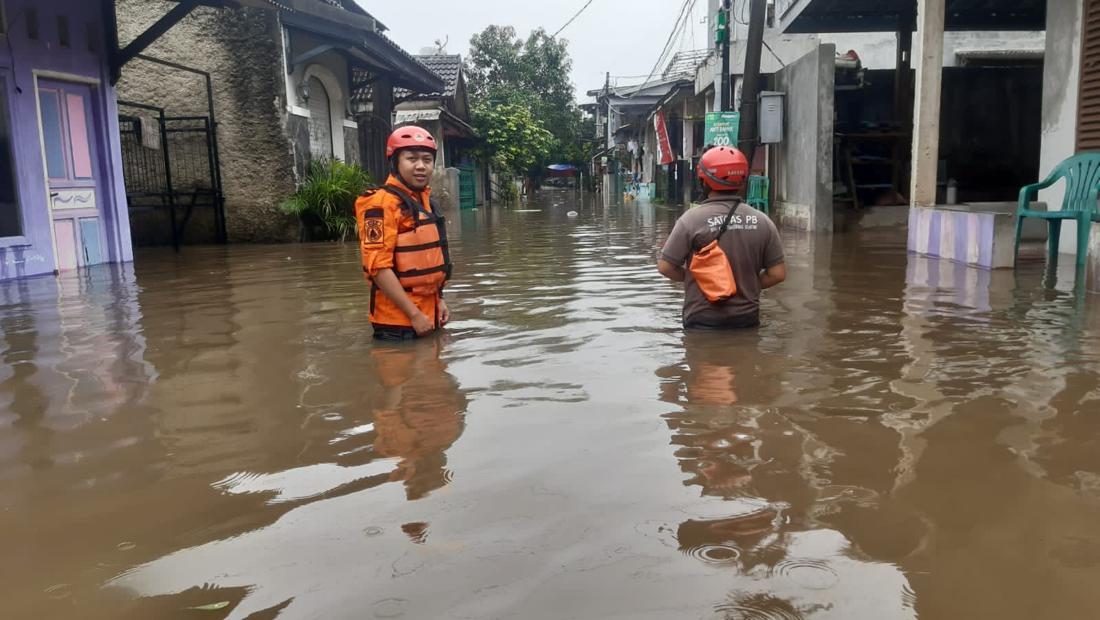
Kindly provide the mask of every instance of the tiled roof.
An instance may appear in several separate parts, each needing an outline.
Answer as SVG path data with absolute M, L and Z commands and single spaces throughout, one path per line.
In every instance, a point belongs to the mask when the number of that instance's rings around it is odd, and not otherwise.
M 412 97 L 418 99 L 425 99 L 445 97 L 454 97 L 457 92 L 459 79 L 462 69 L 462 60 L 460 55 L 437 54 L 433 55 L 420 55 L 414 56 L 417 60 L 442 78 L 445 84 L 445 90 L 441 93 L 414 94 L 410 91 L 405 89 L 396 89 L 393 96 L 398 99 L 406 99 Z
M 699 66 L 712 52 L 708 49 L 701 50 L 685 51 L 679 52 L 672 58 L 662 75 L 663 78 L 679 77 L 684 76 L 693 78 Z

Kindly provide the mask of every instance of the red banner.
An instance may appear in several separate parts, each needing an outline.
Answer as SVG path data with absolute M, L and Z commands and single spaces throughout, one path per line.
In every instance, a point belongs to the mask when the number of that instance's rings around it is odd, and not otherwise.
M 661 165 L 666 165 L 674 162 L 674 156 L 671 147 L 668 134 L 666 120 L 663 109 L 658 109 L 654 117 L 655 130 L 657 138 L 658 160 Z

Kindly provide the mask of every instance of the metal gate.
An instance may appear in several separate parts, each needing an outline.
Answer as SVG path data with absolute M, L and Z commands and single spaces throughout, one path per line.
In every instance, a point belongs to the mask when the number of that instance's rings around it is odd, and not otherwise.
M 169 241 L 177 251 L 184 240 L 225 243 L 226 238 L 225 220 L 217 150 L 210 118 L 201 116 L 167 117 L 163 108 L 132 102 L 119 101 L 119 119 L 125 184 L 134 245 L 162 245 Z M 188 235 L 188 227 L 199 222 L 199 228 Z
M 460 166 L 460 209 L 472 209 L 477 206 L 476 187 L 476 169 L 471 166 Z
M 202 78 L 205 85 L 206 115 L 167 115 L 164 107 L 128 101 L 118 101 L 124 177 L 133 245 L 172 245 L 177 251 L 183 243 L 226 243 L 227 235 L 211 74 L 183 65 L 139 54 L 136 59 Z
M 389 121 L 372 113 L 359 114 L 356 119 L 359 129 L 359 138 L 361 149 L 361 158 L 365 168 L 370 174 L 374 183 L 379 184 L 384 183 L 389 173 L 390 163 L 385 156 L 386 142 L 391 130 Z

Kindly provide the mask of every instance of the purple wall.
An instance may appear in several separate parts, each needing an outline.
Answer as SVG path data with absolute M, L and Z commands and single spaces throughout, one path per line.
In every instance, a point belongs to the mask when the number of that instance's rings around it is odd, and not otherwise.
M 35 72 L 44 80 L 98 80 L 92 87 L 93 108 L 90 112 L 94 133 L 91 140 L 99 144 L 98 175 L 102 189 L 100 211 L 104 220 L 106 254 L 110 262 L 125 262 L 133 260 L 123 178 L 115 92 L 111 86 L 106 58 L 107 38 L 99 0 L 0 0 L 7 12 L 7 33 L 0 35 L 0 87 L 6 91 L 11 118 L 0 119 L 13 127 L 13 153 L 24 237 L 0 237 L 0 280 L 54 272 L 55 266 L 50 215 L 41 147 L 35 89 Z M 61 46 L 59 19 L 62 15 L 68 20 L 69 46 Z M 37 40 L 30 37 L 30 17 L 37 15 Z

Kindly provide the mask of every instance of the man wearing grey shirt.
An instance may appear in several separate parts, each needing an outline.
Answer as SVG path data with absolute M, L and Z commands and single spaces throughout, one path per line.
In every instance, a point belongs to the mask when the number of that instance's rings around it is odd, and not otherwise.
M 786 279 L 785 257 L 776 226 L 765 214 L 743 203 L 741 197 L 748 171 L 748 162 L 740 151 L 727 147 L 716 147 L 706 151 L 699 164 L 699 176 L 710 191 L 709 198 L 698 207 L 687 211 L 678 220 L 662 250 L 658 262 L 659 272 L 671 280 L 685 283 L 685 299 L 683 313 L 683 327 L 690 329 L 726 329 L 755 327 L 759 325 L 759 300 L 761 291 L 779 284 Z M 719 246 L 729 259 L 737 286 L 737 294 L 723 301 L 711 303 L 693 280 L 688 266 L 694 253 L 716 238 L 729 217 L 728 229 L 719 239 Z

